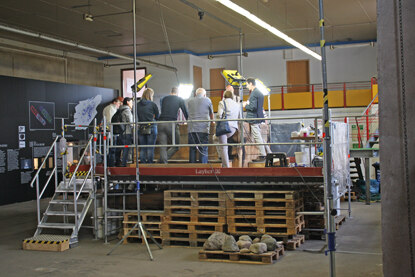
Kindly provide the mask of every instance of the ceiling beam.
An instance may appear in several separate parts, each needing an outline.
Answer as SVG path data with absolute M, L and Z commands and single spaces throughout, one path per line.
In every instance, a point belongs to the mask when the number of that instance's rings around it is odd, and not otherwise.
M 20 29 L 2 24 L 0 24 L 0 30 L 3 30 L 31 37 L 40 39 L 45 40 L 59 44 L 68 46 L 87 51 L 92 52 L 125 60 L 134 61 L 133 57 L 127 55 L 123 55 L 113 52 L 92 47 L 74 42 L 69 42 L 71 41 L 64 40 L 39 33 L 34 32 Z M 147 60 L 139 58 L 136 59 L 143 63 L 164 69 L 176 72 L 178 68 L 170 66 Z

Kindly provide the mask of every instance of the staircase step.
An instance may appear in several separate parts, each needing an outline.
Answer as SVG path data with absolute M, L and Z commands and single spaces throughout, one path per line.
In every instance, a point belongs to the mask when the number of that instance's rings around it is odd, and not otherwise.
M 73 187 L 71 188 L 62 188 L 58 187 L 55 191 L 56 192 L 65 193 L 65 192 L 69 193 L 73 193 Z M 88 193 L 92 192 L 92 188 L 88 187 L 84 187 L 82 191 L 84 193 Z M 76 192 L 79 193 L 80 189 L 81 188 L 77 188 Z
M 44 213 L 45 215 L 50 216 L 75 216 L 75 213 L 72 211 L 48 211 Z M 78 212 L 78 216 L 82 213 Z
M 38 225 L 39 228 L 43 228 L 60 229 L 72 229 L 76 226 L 74 224 L 68 223 L 42 223 Z
M 53 204 L 59 204 L 63 205 L 68 204 L 72 204 L 75 202 L 72 199 L 68 200 L 63 200 L 57 199 L 59 200 L 52 200 L 48 203 Z M 79 199 L 77 202 L 78 205 L 85 205 L 87 202 L 87 200 L 85 199 Z

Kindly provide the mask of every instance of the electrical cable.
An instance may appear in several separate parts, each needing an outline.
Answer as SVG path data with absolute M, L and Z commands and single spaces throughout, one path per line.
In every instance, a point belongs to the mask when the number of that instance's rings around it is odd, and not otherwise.
M 162 28 L 163 34 L 165 38 L 167 46 L 168 46 L 169 54 L 172 64 L 173 67 L 176 67 L 172 56 L 172 52 L 171 47 L 168 36 L 167 29 L 165 23 L 164 17 L 161 5 L 159 0 L 157 0 L 157 3 L 159 7 L 160 17 L 160 23 Z M 179 85 L 179 79 L 178 74 L 176 69 L 175 74 L 177 82 L 177 85 Z

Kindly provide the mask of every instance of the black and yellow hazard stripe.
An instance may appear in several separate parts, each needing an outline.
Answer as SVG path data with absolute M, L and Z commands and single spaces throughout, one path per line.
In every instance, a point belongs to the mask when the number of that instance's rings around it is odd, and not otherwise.
M 76 177 L 80 177 L 85 176 L 88 174 L 88 171 L 77 171 L 75 175 Z M 73 172 L 67 172 L 65 175 L 66 178 L 71 178 L 73 174 Z
M 56 241 L 40 240 L 28 239 L 23 240 L 24 243 L 43 244 L 51 244 L 58 245 L 65 242 L 69 241 L 68 239 L 66 240 Z

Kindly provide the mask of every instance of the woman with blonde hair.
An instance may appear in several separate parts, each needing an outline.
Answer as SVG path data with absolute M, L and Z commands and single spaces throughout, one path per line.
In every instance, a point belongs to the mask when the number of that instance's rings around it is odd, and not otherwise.
M 154 92 L 152 88 L 147 88 L 143 93 L 142 98 L 137 105 L 137 122 L 147 122 L 156 121 L 159 117 L 159 110 L 157 106 L 153 101 Z M 155 145 L 157 137 L 157 124 L 145 123 L 147 124 L 140 124 L 138 130 L 138 137 L 140 145 Z M 153 163 L 154 155 L 154 147 L 140 147 L 140 163 Z
M 241 118 L 241 110 L 240 106 L 237 102 L 233 100 L 234 96 L 231 91 L 225 91 L 224 93 L 223 100 L 219 102 L 217 117 L 220 119 L 225 112 L 226 114 L 227 120 L 236 119 Z M 238 121 L 228 121 L 229 126 L 232 132 L 219 136 L 218 137 L 219 144 L 226 144 L 228 138 L 232 137 L 238 129 Z M 220 146 L 222 150 L 221 153 L 222 167 L 229 167 L 228 146 Z

